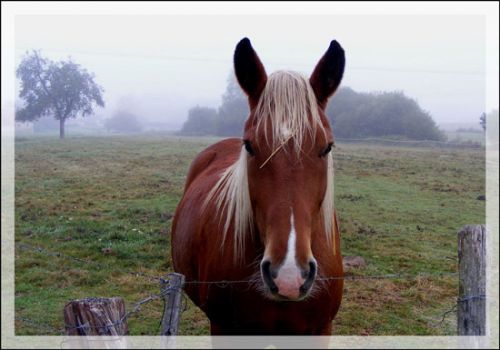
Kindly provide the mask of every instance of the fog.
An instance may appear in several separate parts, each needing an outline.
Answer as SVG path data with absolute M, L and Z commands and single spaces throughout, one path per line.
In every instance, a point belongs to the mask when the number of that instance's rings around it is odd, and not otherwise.
M 39 49 L 42 55 L 53 60 L 72 59 L 95 74 L 95 81 L 104 88 L 105 109 L 96 109 L 96 115 L 87 118 L 108 119 L 116 110 L 125 108 L 139 116 L 145 125 L 172 130 L 180 129 L 187 116 L 187 111 L 194 106 L 218 107 L 229 76 L 232 72 L 232 58 L 234 47 L 241 38 L 248 37 L 264 64 L 268 73 L 278 69 L 292 69 L 309 75 L 331 40 L 336 39 L 345 48 L 347 64 L 342 86 L 348 86 L 357 91 L 402 91 L 408 96 L 416 99 L 422 108 L 428 111 L 439 125 L 460 124 L 477 125 L 482 112 L 486 111 L 485 20 L 484 16 L 446 16 L 442 15 L 388 16 L 367 15 L 351 16 L 268 16 L 217 15 L 163 16 L 67 15 L 63 16 L 35 15 L 18 15 L 15 21 L 15 59 L 16 67 L 26 50 Z M 498 107 L 498 96 L 493 96 L 493 101 Z

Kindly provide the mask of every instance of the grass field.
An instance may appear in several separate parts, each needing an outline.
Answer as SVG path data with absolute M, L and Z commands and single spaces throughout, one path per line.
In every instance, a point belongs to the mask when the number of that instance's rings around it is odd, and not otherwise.
M 130 273 L 137 272 L 153 276 L 160 276 L 172 271 L 169 253 L 171 219 L 181 195 L 189 164 L 197 153 L 216 140 L 150 136 L 131 137 L 76 137 L 64 140 L 30 137 L 16 139 L 15 209 L 16 249 L 15 302 L 17 335 L 58 334 L 55 330 L 36 325 L 47 325 L 55 329 L 63 329 L 62 309 L 69 300 L 93 296 L 100 297 L 122 296 L 129 310 L 135 302 L 159 291 L 158 284 L 144 276 Z M 340 221 L 343 255 L 362 255 L 368 266 L 353 272 L 358 275 L 406 274 L 449 272 L 457 271 L 456 233 L 464 224 L 485 223 L 485 202 L 475 198 L 485 193 L 485 169 L 484 150 L 468 149 L 402 148 L 355 144 L 340 144 L 334 149 L 335 167 L 335 199 Z M 455 335 L 456 319 L 450 313 L 441 324 L 442 315 L 454 305 L 458 291 L 458 276 L 434 276 L 403 280 L 395 279 L 346 281 L 342 306 L 334 322 L 334 335 Z M 159 300 L 146 305 L 128 320 L 131 335 L 157 335 L 163 307 Z M 181 319 L 180 335 L 208 335 L 209 325 L 203 313 L 188 302 Z M 42 253 L 28 249 L 26 245 L 43 247 Z M 73 260 L 67 256 L 83 259 L 89 262 Z M 65 254 L 56 257 L 53 252 Z

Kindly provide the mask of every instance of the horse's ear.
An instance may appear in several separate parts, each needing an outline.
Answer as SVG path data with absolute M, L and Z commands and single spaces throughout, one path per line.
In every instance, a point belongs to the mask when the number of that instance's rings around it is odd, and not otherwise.
M 336 40 L 332 40 L 328 49 L 316 66 L 310 78 L 310 82 L 319 103 L 322 108 L 325 108 L 328 98 L 335 92 L 341 81 L 343 76 L 345 64 L 345 57 L 344 50 Z
M 248 96 L 250 105 L 251 108 L 255 107 L 258 102 L 261 93 L 265 86 L 267 80 L 267 76 L 264 67 L 256 53 L 252 47 L 249 38 L 244 38 L 237 44 L 234 55 L 234 67 L 236 76 L 239 83 L 242 88 Z

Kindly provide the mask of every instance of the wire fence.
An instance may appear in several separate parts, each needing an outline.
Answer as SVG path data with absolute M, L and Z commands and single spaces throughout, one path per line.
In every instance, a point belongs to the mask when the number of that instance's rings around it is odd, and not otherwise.
M 112 323 L 98 326 L 93 326 L 86 324 L 75 326 L 65 324 L 65 330 L 82 330 L 85 334 L 88 329 L 98 329 L 107 332 L 111 329 L 115 327 L 119 326 L 123 324 L 127 321 L 129 317 L 140 312 L 143 305 L 163 298 L 170 293 L 170 289 L 165 289 L 164 291 L 158 294 L 154 294 L 150 296 L 135 303 L 131 310 L 123 315 L 120 319 Z
M 84 333 L 90 329 L 97 329 L 103 332 L 108 332 L 109 329 L 122 325 L 132 316 L 140 312 L 142 306 L 156 300 L 164 299 L 164 297 L 169 295 L 172 289 L 167 287 L 160 293 L 151 295 L 135 303 L 130 311 L 126 313 L 118 320 L 112 323 L 98 326 L 93 326 L 86 324 L 75 326 L 66 324 L 64 328 L 56 328 L 47 324 L 38 322 L 25 317 L 20 317 L 16 316 L 15 320 L 20 321 L 40 331 L 46 332 L 50 332 L 54 334 L 65 335 L 67 331 L 76 329 L 84 331 Z M 349 280 L 372 279 L 412 279 L 422 277 L 456 276 L 458 272 L 446 272 L 442 273 L 421 273 L 414 275 L 394 274 L 390 275 L 368 276 L 349 276 L 329 278 L 320 278 L 320 280 L 333 280 L 342 279 Z M 487 299 L 484 293 L 479 295 L 468 295 L 456 299 L 456 304 L 450 309 L 443 313 L 440 321 L 431 326 L 438 327 L 442 326 L 448 315 L 457 312 L 457 304 L 464 303 L 479 299 L 483 300 Z M 252 283 L 248 280 L 197 281 L 191 280 L 184 284 L 216 284 L 223 288 L 231 284 Z M 185 294 L 183 294 L 185 304 L 181 311 L 186 311 L 187 305 L 187 300 Z M 168 285 L 168 277 L 170 274 L 166 277 L 158 278 Z M 42 252 L 37 249 L 33 251 Z
M 443 272 L 420 272 L 415 274 L 401 273 L 397 273 L 378 275 L 354 275 L 332 276 L 322 276 L 315 279 L 319 281 L 346 280 L 350 281 L 359 280 L 369 280 L 392 279 L 410 279 L 450 276 L 458 276 L 459 272 L 453 271 L 445 271 Z M 156 282 L 161 282 L 164 278 L 148 275 L 143 273 L 120 269 L 85 259 L 80 258 L 58 252 L 51 251 L 41 246 L 34 246 L 24 243 L 19 243 L 15 245 L 23 250 L 27 250 L 48 255 L 72 260 L 80 263 L 93 264 L 102 268 L 106 267 L 114 271 L 132 275 L 138 277 L 143 277 Z M 244 279 L 242 280 L 227 280 L 209 281 L 187 280 L 183 283 L 186 285 L 190 285 L 213 284 L 223 286 L 233 284 L 251 284 L 256 282 L 252 279 Z
M 168 288 L 160 293 L 151 295 L 146 298 L 139 301 L 135 303 L 130 311 L 126 313 L 118 320 L 112 323 L 99 326 L 93 326 L 86 323 L 86 324 L 76 326 L 65 324 L 65 328 L 56 328 L 51 326 L 47 324 L 38 322 L 25 317 L 16 316 L 14 320 L 20 321 L 29 325 L 29 326 L 45 332 L 48 331 L 55 334 L 65 335 L 68 330 L 81 330 L 85 333 L 90 329 L 98 329 L 104 332 L 108 332 L 112 328 L 116 327 L 125 323 L 131 316 L 136 314 L 140 312 L 142 306 L 151 302 L 162 299 L 171 292 Z
M 431 326 L 440 327 L 448 315 L 456 312 L 458 321 L 460 335 L 483 334 L 481 333 L 468 333 L 469 331 L 484 332 L 485 317 L 480 310 L 484 308 L 486 301 L 484 270 L 485 262 L 484 239 L 486 231 L 485 225 L 467 225 L 459 233 L 459 253 L 462 257 L 459 263 L 460 272 L 428 272 L 413 274 L 355 275 L 318 277 L 318 281 L 339 280 L 353 281 L 360 280 L 367 280 L 408 279 L 453 276 L 458 276 L 460 280 L 460 289 L 469 293 L 461 292 L 452 308 L 443 313 L 440 321 Z M 91 329 L 96 329 L 101 336 L 109 334 L 118 327 L 123 330 L 128 329 L 126 322 L 133 315 L 139 313 L 144 305 L 160 299 L 164 300 L 164 316 L 161 323 L 163 335 L 173 335 L 177 333 L 164 333 L 164 329 L 177 329 L 180 314 L 186 310 L 187 300 L 182 292 L 184 285 L 204 284 L 215 285 L 221 288 L 244 283 L 254 285 L 255 281 L 250 279 L 209 281 L 190 280 L 184 281 L 184 276 L 174 273 L 170 273 L 165 276 L 154 278 L 160 282 L 161 292 L 147 297 L 135 303 L 129 312 L 125 313 L 124 306 L 120 312 L 124 314 L 113 322 L 109 322 L 110 318 L 106 318 L 106 322 L 97 326 L 79 322 L 70 325 L 66 324 L 64 329 L 60 329 L 47 324 L 40 323 L 24 317 L 16 317 L 16 320 L 23 322 L 43 332 L 48 332 L 60 334 L 77 330 L 79 335 L 87 335 Z M 65 259 L 70 259 L 79 263 L 94 263 L 93 261 L 72 256 L 49 250 L 42 247 L 25 244 L 17 244 L 18 248 Z M 84 301 L 100 300 L 100 298 L 88 298 Z M 186 302 L 183 308 L 181 300 L 182 296 Z M 163 324 L 165 320 L 169 320 L 167 327 Z M 135 273 L 131 271 L 120 270 L 129 273 Z M 103 266 L 97 262 L 96 266 Z M 66 319 L 66 306 L 65 308 L 65 321 Z M 472 326 L 468 326 L 471 321 Z
M 132 316 L 138 314 L 143 306 L 152 302 L 163 299 L 172 291 L 168 286 L 159 293 L 151 295 L 134 303 L 130 310 L 126 313 L 118 320 L 112 323 L 98 326 L 93 326 L 86 324 L 75 326 L 67 325 L 63 328 L 58 328 L 23 317 L 16 316 L 15 320 L 23 322 L 29 326 L 38 330 L 44 334 L 48 333 L 63 335 L 69 330 L 76 329 L 80 330 L 84 333 L 90 329 L 98 329 L 103 332 L 107 332 L 110 328 L 119 326 L 125 322 Z M 140 278 L 144 278 L 149 281 L 168 283 L 168 277 L 154 276 L 137 271 L 132 271 L 118 268 L 98 262 L 50 250 L 42 246 L 23 243 L 17 243 L 16 247 L 21 250 L 34 252 L 39 254 L 43 254 L 47 256 L 70 260 L 82 264 L 87 264 L 98 267 L 99 269 L 106 268 L 113 271 L 134 276 Z M 348 281 L 371 280 L 412 280 L 423 278 L 457 277 L 460 272 L 450 271 L 442 272 L 421 272 L 413 274 L 405 273 L 399 273 L 375 275 L 353 275 L 317 277 L 317 281 L 328 281 L 341 280 Z M 182 284 L 187 285 L 213 285 L 220 288 L 225 288 L 232 285 L 249 284 L 254 284 L 256 280 L 248 279 L 240 280 L 227 280 L 211 281 L 187 280 Z M 442 325 L 449 314 L 457 311 L 456 304 L 453 308 L 444 312 L 441 321 L 432 326 L 437 327 Z M 457 299 L 457 302 L 465 302 L 479 298 L 485 298 L 485 295 L 472 295 Z M 183 311 L 187 310 L 187 300 L 185 292 L 183 295 L 184 301 Z
M 110 328 L 123 324 L 132 315 L 141 311 L 140 307 L 145 304 L 155 300 L 161 299 L 165 294 L 161 293 L 159 294 L 153 295 L 136 303 L 132 310 L 125 315 L 118 321 L 110 325 L 98 326 L 91 326 L 87 324 L 75 327 L 66 324 L 64 328 L 56 328 L 45 323 L 41 323 L 30 319 L 29 318 L 16 316 L 14 320 L 20 321 L 39 331 L 46 333 L 49 332 L 53 334 L 65 335 L 69 328 L 87 330 L 91 328 L 97 328 L 106 331 Z M 466 298 L 457 298 L 457 304 L 455 304 L 448 310 L 443 313 L 439 322 L 432 324 L 432 327 L 437 328 L 442 326 L 448 316 L 457 312 L 457 307 L 458 303 L 465 302 L 476 299 L 485 299 L 486 295 L 473 295 Z M 184 306 L 182 311 L 186 311 L 186 306 Z
M 158 277 L 158 279 L 168 286 L 162 289 L 161 293 L 151 295 L 134 303 L 130 311 L 126 312 L 119 320 L 108 324 L 96 326 L 90 325 L 86 323 L 77 326 L 66 324 L 65 323 L 64 328 L 57 328 L 45 323 L 41 323 L 25 317 L 17 316 L 16 315 L 15 320 L 25 323 L 31 327 L 43 332 L 46 333 L 47 331 L 54 334 L 65 335 L 70 330 L 81 330 L 83 334 L 87 334 L 87 331 L 91 329 L 96 329 L 105 334 L 111 329 L 124 324 L 130 317 L 139 313 L 144 305 L 155 301 L 164 299 L 167 296 L 173 291 L 173 287 L 169 286 L 168 287 L 169 281 L 163 277 Z M 72 259 L 72 260 L 81 262 L 81 259 L 57 253 L 39 249 L 39 247 L 33 247 L 33 251 L 41 253 L 55 253 L 48 255 Z M 187 309 L 187 299 L 183 293 L 184 302 L 183 312 Z M 27 249 L 27 245 L 23 245 L 23 249 Z
M 98 326 L 92 326 L 85 324 L 78 327 L 67 325 L 63 328 L 56 328 L 44 323 L 38 322 L 25 317 L 20 317 L 16 316 L 14 320 L 20 321 L 39 331 L 46 333 L 47 331 L 53 334 L 65 335 L 68 329 L 81 329 L 85 331 L 91 328 L 102 329 L 105 333 L 109 328 L 118 326 L 124 323 L 131 316 L 141 311 L 140 307 L 145 304 L 163 298 L 166 293 L 160 293 L 141 300 L 135 304 L 132 310 L 127 313 L 118 321 L 108 325 Z M 485 299 L 486 295 L 475 295 L 464 298 L 457 298 L 457 304 L 455 304 L 448 310 L 443 313 L 439 322 L 432 324 L 432 327 L 437 328 L 442 326 L 448 316 L 457 312 L 457 307 L 458 303 L 469 302 L 467 301 L 478 299 Z M 186 306 L 184 306 L 182 311 L 186 311 Z M 185 301 L 186 299 L 185 294 L 183 294 Z

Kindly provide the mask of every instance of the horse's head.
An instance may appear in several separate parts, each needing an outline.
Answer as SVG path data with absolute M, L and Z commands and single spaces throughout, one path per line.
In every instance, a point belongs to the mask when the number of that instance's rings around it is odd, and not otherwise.
M 273 73 L 268 77 L 262 64 L 252 47 L 249 40 L 245 38 L 236 47 L 234 58 L 235 73 L 242 88 L 249 97 L 250 114 L 245 125 L 242 155 L 239 161 L 245 160 L 242 169 L 246 170 L 249 200 L 253 223 L 265 248 L 261 265 L 261 275 L 268 296 L 278 299 L 300 300 L 307 296 L 315 280 L 318 267 L 312 248 L 322 246 L 332 252 L 333 212 L 333 161 L 330 153 L 333 143 L 333 135 L 324 111 L 328 98 L 334 93 L 341 81 L 345 62 L 344 51 L 336 41 L 332 41 L 327 51 L 318 63 L 309 79 L 295 72 L 282 71 Z

